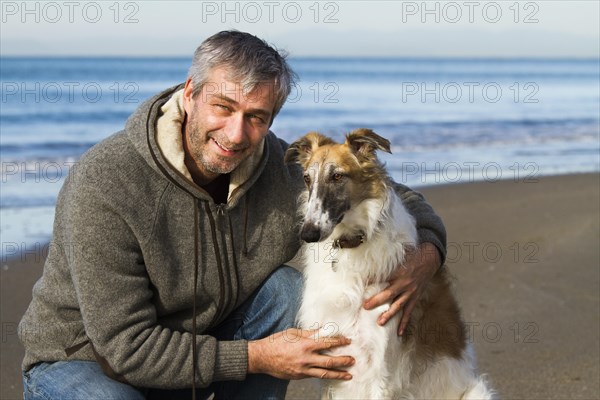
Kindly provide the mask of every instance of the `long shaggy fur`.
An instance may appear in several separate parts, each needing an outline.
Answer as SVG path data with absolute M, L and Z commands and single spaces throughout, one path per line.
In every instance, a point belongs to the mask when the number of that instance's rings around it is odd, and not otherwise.
M 374 155 L 376 149 L 389 150 L 389 143 L 367 129 L 350 133 L 345 145 L 335 144 L 332 140 L 316 133 L 311 133 L 293 144 L 286 157 L 288 162 L 298 162 L 306 169 L 315 169 L 308 178 L 307 190 L 301 197 L 301 212 L 307 224 L 317 225 L 315 229 L 325 229 L 320 224 L 333 212 L 320 204 L 313 205 L 314 197 L 328 192 L 327 185 L 337 185 L 335 195 L 339 202 L 346 202 L 351 205 L 331 232 L 314 244 L 306 244 L 303 252 L 305 287 L 298 318 L 299 327 L 306 329 L 319 329 L 319 336 L 343 335 L 353 340 L 351 345 L 330 351 L 335 355 L 352 355 L 357 361 L 348 371 L 354 376 L 350 381 L 324 380 L 322 397 L 328 399 L 493 399 L 493 393 L 476 373 L 473 352 L 467 340 L 459 309 L 451 290 L 445 269 L 441 269 L 433 278 L 413 312 L 410 325 L 402 338 L 395 333 L 402 315 L 397 315 L 383 327 L 377 324 L 377 319 L 390 305 L 384 305 L 368 311 L 363 308 L 364 300 L 384 289 L 394 270 L 405 261 L 406 253 L 417 246 L 417 234 L 414 221 L 394 191 L 385 170 Z M 364 234 L 364 243 L 354 248 L 336 248 L 332 246 L 333 240 L 357 232 Z M 346 174 L 345 182 L 333 177 L 328 181 L 326 168 Z M 354 198 L 341 200 L 341 193 Z M 321 204 L 329 204 L 331 199 L 321 199 Z M 312 215 L 319 209 L 324 215 Z

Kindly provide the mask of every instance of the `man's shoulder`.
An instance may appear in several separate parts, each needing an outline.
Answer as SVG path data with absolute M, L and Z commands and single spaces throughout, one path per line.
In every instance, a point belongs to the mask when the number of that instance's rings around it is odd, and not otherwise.
M 73 182 L 77 187 L 88 186 L 104 191 L 113 189 L 115 185 L 120 186 L 132 186 L 137 182 L 145 179 L 144 177 L 151 169 L 130 141 L 125 131 L 119 131 L 104 139 L 89 149 L 76 163 L 74 173 L 75 181 Z
M 303 187 L 302 170 L 296 163 L 286 164 L 284 158 L 289 145 L 286 141 L 278 137 L 271 131 L 270 131 L 267 137 L 267 143 L 269 147 L 269 158 L 267 162 L 267 167 L 263 173 L 263 175 L 267 174 L 269 178 L 276 181 L 279 188 L 288 184 L 295 189 L 293 191 L 295 193 L 299 187 Z
M 286 151 L 289 146 L 287 142 L 276 135 L 273 131 L 269 131 L 267 138 L 267 144 L 269 147 L 269 151 L 272 159 L 273 157 L 283 160 Z
M 126 163 L 134 160 L 136 151 L 127 136 L 125 131 L 121 130 L 109 136 L 97 143 L 84 153 L 77 164 L 82 166 L 86 165 L 116 163 Z

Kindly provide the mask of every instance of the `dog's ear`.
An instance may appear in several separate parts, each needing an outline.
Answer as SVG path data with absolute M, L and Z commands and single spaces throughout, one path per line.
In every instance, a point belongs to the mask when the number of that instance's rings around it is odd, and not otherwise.
M 346 145 L 348 145 L 357 156 L 372 157 L 376 150 L 381 150 L 391 154 L 390 146 L 390 142 L 386 139 L 378 135 L 370 129 L 360 128 L 349 133 L 346 137 Z
M 317 132 L 310 132 L 290 145 L 285 154 L 284 161 L 286 164 L 295 163 L 303 164 L 319 146 L 335 143 L 331 139 Z

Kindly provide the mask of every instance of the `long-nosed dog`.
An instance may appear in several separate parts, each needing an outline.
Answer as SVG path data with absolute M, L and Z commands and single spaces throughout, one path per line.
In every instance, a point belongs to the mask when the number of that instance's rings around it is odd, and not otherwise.
M 422 399 L 492 399 L 493 393 L 476 373 L 473 354 L 467 339 L 457 303 L 451 291 L 445 268 L 441 269 L 431 280 L 413 311 L 410 324 L 402 337 L 396 335 L 400 314 L 381 327 L 376 322 L 379 316 L 389 305 L 366 311 L 363 307 L 364 300 L 385 288 L 392 273 L 403 262 L 408 251 L 417 247 L 417 234 L 414 220 L 404 207 L 384 167 L 375 154 L 376 150 L 390 151 L 390 142 L 367 129 L 358 129 L 347 135 L 345 143 L 340 144 L 313 131 L 290 145 L 285 157 L 287 163 L 295 162 L 303 166 L 306 189 L 301 198 L 301 212 L 303 219 L 301 238 L 308 243 L 318 242 L 318 248 L 304 251 L 305 287 L 298 319 L 301 328 L 308 329 L 320 328 L 320 335 L 343 335 L 353 340 L 349 346 L 332 350 L 331 354 L 355 356 L 356 362 L 349 370 L 354 378 L 349 381 L 324 381 L 322 397 L 332 399 L 381 399 L 385 398 Z

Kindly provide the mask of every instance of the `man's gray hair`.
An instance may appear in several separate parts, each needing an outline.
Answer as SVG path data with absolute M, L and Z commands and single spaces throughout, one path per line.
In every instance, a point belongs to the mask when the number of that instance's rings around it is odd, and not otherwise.
M 234 30 L 222 31 L 208 38 L 196 49 L 191 66 L 188 73 L 188 79 L 191 79 L 193 86 L 193 97 L 197 96 L 207 82 L 209 74 L 214 67 L 225 67 L 229 74 L 228 79 L 241 84 L 244 94 L 250 93 L 261 83 L 273 84 L 275 103 L 271 123 L 282 107 L 291 91 L 297 76 L 286 61 L 287 53 L 276 49 L 263 40 L 251 34 Z

